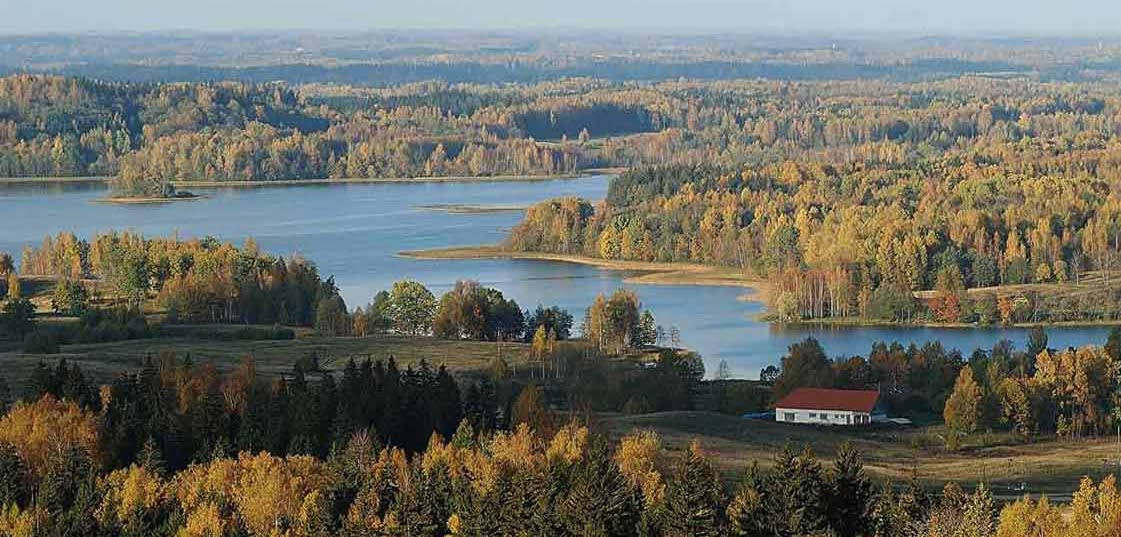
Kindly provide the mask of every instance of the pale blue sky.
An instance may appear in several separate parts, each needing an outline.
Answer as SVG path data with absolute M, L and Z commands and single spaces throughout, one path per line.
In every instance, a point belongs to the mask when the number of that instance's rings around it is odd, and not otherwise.
M 0 0 L 0 33 L 186 29 L 223 31 L 228 30 L 281 29 L 355 30 L 389 28 L 454 28 L 493 29 L 566 27 L 609 28 L 708 29 L 785 32 L 917 31 L 931 33 L 975 34 L 990 31 L 1002 34 L 1121 34 L 1121 0 L 655 0 L 301 0 Z

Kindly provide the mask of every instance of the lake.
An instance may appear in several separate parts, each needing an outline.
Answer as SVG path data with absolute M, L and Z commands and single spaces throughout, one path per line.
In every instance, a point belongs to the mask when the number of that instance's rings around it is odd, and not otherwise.
M 149 235 L 211 236 L 239 243 L 252 235 L 264 250 L 281 255 L 300 254 L 316 262 L 322 274 L 334 276 L 349 306 L 366 305 L 378 291 L 403 278 L 418 279 L 439 296 L 461 279 L 473 279 L 499 289 L 525 307 L 558 305 L 571 311 L 578 321 L 597 293 L 608 293 L 623 285 L 624 273 L 582 265 L 546 261 L 506 260 L 437 261 L 397 257 L 399 251 L 500 242 L 522 215 L 520 211 L 461 213 L 435 210 L 421 206 L 461 204 L 484 206 L 519 207 L 553 197 L 575 195 L 591 199 L 605 198 L 609 177 L 600 176 L 578 179 L 522 182 L 428 183 L 388 183 L 192 190 L 207 197 L 202 200 L 150 205 L 119 205 L 94 202 L 106 194 L 103 183 L 0 184 L 0 249 L 16 256 L 26 243 L 38 243 L 45 235 L 70 230 L 83 237 L 111 229 L 129 229 Z M 764 307 L 756 302 L 736 299 L 745 291 L 727 286 L 633 286 L 663 327 L 677 326 L 685 345 L 703 354 L 709 374 L 725 359 L 735 375 L 755 379 L 762 367 L 778 363 L 788 345 L 810 335 L 819 339 L 830 356 L 866 354 L 876 340 L 920 344 L 934 340 L 967 353 L 978 347 L 989 348 L 1004 338 L 1022 347 L 1028 336 L 1025 329 L 860 328 L 780 327 L 752 320 Z M 1056 327 L 1047 330 L 1051 347 L 1104 344 L 1109 329 L 1103 327 Z

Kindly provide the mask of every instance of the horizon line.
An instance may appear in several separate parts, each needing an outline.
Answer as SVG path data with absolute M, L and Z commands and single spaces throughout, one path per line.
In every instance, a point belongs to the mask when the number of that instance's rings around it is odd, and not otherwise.
M 717 37 L 724 36 L 778 39 L 829 39 L 856 41 L 906 37 L 906 41 L 912 42 L 933 39 L 956 39 L 976 41 L 997 41 L 1013 39 L 1072 40 L 1081 41 L 1106 40 L 1121 40 L 1121 30 L 1073 32 L 1058 30 L 973 29 L 967 30 L 911 28 L 880 29 L 860 28 L 789 28 L 776 25 L 754 27 L 682 26 L 540 25 L 527 24 L 516 26 L 473 27 L 436 26 L 382 26 L 363 28 L 291 27 L 201 28 L 194 27 L 164 28 L 69 29 L 12 30 L 0 28 L 0 38 L 85 37 L 114 37 L 180 35 L 217 36 L 275 36 L 286 35 L 324 36 L 330 34 L 338 36 L 352 36 L 403 33 L 443 34 L 464 33 L 479 36 L 519 36 L 547 32 L 547 37 L 559 37 L 551 34 L 566 32 L 588 33 L 609 31 L 627 35 L 642 35 L 652 37 Z

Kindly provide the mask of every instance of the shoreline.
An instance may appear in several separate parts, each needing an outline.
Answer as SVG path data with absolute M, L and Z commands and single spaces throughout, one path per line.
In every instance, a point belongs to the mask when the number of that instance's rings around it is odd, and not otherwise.
M 195 201 L 205 199 L 205 196 L 197 195 L 192 196 L 170 197 L 139 197 L 135 198 L 129 197 L 108 197 L 90 200 L 95 203 L 126 205 L 148 205 L 165 204 L 186 201 Z
M 520 205 L 494 205 L 472 204 L 461 204 L 449 203 L 447 204 L 429 204 L 415 205 L 415 209 L 434 212 L 439 212 L 451 214 L 481 214 L 503 212 L 524 212 L 529 206 Z
M 602 168 L 595 168 L 562 174 L 538 175 L 453 176 L 394 177 L 382 178 L 305 179 L 262 180 L 256 181 L 171 181 L 172 186 L 181 187 L 226 188 L 241 188 L 328 185 L 369 184 L 445 183 L 527 182 L 579 179 L 604 175 L 618 175 L 626 169 Z M 79 176 L 75 177 L 0 177 L 0 184 L 110 183 L 114 179 L 110 176 Z
M 1088 321 L 1031 322 L 1023 323 L 1015 323 L 1007 325 L 995 324 L 986 325 L 970 323 L 953 323 L 919 322 L 907 323 L 847 317 L 846 318 L 806 320 L 786 323 L 777 323 L 764 318 L 758 319 L 762 322 L 794 327 L 812 327 L 838 329 L 883 328 L 913 329 L 920 328 L 955 330 L 971 330 L 980 329 L 984 330 L 1045 328 L 1103 328 L 1121 326 L 1121 321 L 1106 321 L 1102 320 Z
M 499 182 L 538 182 L 558 180 L 571 180 L 613 174 L 611 170 L 586 170 L 578 172 L 565 174 L 539 175 L 456 176 L 442 176 L 379 178 L 310 179 L 265 180 L 257 181 L 172 181 L 171 184 L 176 187 L 217 188 L 246 188 L 299 186 L 382 184 L 435 183 L 476 183 Z
M 75 177 L 0 177 L 0 184 L 50 184 L 73 183 L 108 183 L 113 179 L 108 176 L 79 176 Z
M 635 273 L 624 278 L 624 283 L 646 285 L 697 285 L 739 287 L 747 291 L 736 299 L 744 301 L 766 302 L 769 286 L 766 282 L 742 274 L 735 269 L 695 264 L 608 260 L 578 255 L 508 251 L 497 245 L 478 245 L 398 252 L 397 256 L 425 260 L 465 260 L 498 259 L 534 260 L 572 263 Z M 1066 321 L 1046 323 L 1016 323 L 1011 325 L 925 322 L 906 323 L 858 318 L 821 319 L 784 323 L 778 323 L 767 318 L 767 312 L 754 317 L 759 322 L 773 325 L 796 327 L 817 327 L 825 329 L 850 329 L 871 328 L 972 330 L 1048 328 L 1096 328 L 1121 326 L 1121 321 Z
M 398 252 L 399 256 L 415 259 L 435 260 L 511 259 L 562 262 L 594 266 L 599 268 L 638 273 L 624 278 L 625 283 L 644 285 L 684 285 L 736 287 L 748 290 L 738 299 L 764 302 L 768 286 L 765 282 L 747 276 L 735 269 L 702 265 L 698 264 L 608 260 L 578 255 L 531 252 L 519 252 L 506 250 L 497 245 L 469 246 Z

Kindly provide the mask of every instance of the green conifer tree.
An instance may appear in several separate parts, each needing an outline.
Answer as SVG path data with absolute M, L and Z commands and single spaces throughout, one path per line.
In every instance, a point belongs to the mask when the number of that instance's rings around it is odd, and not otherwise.
M 154 438 L 149 437 L 145 442 L 137 456 L 137 464 L 141 467 L 157 475 L 163 475 L 166 470 L 166 464 L 158 446 Z
M 873 490 L 871 482 L 864 473 L 861 455 L 850 443 L 844 443 L 839 450 L 829 480 L 827 507 L 828 524 L 838 537 L 855 537 L 870 526 L 870 516 L 873 505 Z
M 0 506 L 24 506 L 29 494 L 29 486 L 27 469 L 13 446 L 3 443 L 0 447 Z
M 641 506 L 640 493 L 632 487 L 615 463 L 605 441 L 597 439 L 584 459 L 574 470 L 571 487 L 560 507 L 560 515 L 569 535 L 604 536 L 621 536 L 636 535 Z
M 724 504 L 723 493 L 715 471 L 701 451 L 699 444 L 694 442 L 690 447 L 684 458 L 678 465 L 667 487 L 665 533 L 666 537 L 697 537 L 718 536 L 724 534 Z

